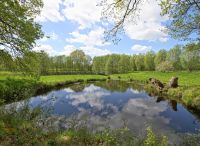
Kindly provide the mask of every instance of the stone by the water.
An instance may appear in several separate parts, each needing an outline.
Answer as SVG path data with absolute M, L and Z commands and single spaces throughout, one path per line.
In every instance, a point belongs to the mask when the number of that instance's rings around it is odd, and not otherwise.
M 169 87 L 172 88 L 177 88 L 178 86 L 178 77 L 172 77 L 169 82 Z

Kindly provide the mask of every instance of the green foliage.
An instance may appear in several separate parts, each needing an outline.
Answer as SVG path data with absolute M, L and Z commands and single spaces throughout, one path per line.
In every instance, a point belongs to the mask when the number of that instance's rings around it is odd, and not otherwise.
M 110 55 L 106 64 L 106 65 L 105 69 L 107 75 L 108 74 L 118 73 L 118 66 L 120 58 L 120 56 L 115 54 L 111 54 L 113 55 Z
M 181 51 L 182 53 L 181 46 L 180 45 L 176 45 L 174 48 L 170 49 L 168 53 L 167 54 L 167 61 L 168 61 L 172 63 L 175 70 L 181 70 L 181 66 L 180 57 Z
M 147 52 L 144 58 L 144 60 L 145 70 L 146 70 L 150 71 L 155 70 L 155 66 L 154 61 L 155 56 L 154 52 L 150 51 L 151 52 Z
M 135 60 L 136 56 L 134 55 L 135 56 L 131 56 L 130 59 L 130 71 L 136 71 L 137 69 L 136 70 L 136 65 Z
M 156 55 L 154 60 L 155 66 L 156 66 L 165 61 L 166 61 L 167 53 L 167 51 L 163 49 L 159 50 L 159 51 Z
M 41 9 L 43 5 L 41 0 L 31 0 L 22 2 L 18 0 L 1 0 L 0 3 L 0 28 L 1 32 L 0 39 L 1 40 L 0 45 L 8 52 L 12 51 L 16 56 L 21 55 L 21 53 L 24 53 L 24 51 L 28 51 L 32 48 L 34 47 L 35 43 L 36 40 L 41 38 L 43 35 L 40 25 L 34 21 L 34 18 L 39 14 Z
M 192 87 L 194 88 L 187 89 L 183 91 L 182 99 L 185 104 L 189 106 L 196 107 L 194 108 L 200 109 L 199 107 L 200 103 L 200 97 L 199 90 L 200 92 L 200 87 Z
M 195 1 L 179 0 L 161 0 L 160 5 L 162 10 L 161 14 L 163 15 L 167 15 L 171 20 L 167 25 L 169 35 L 176 39 L 187 40 L 197 41 L 198 42 L 200 37 L 199 36 L 199 28 L 200 12 L 199 14 L 200 8 L 199 1 Z
M 181 63 L 183 68 L 190 71 L 195 70 L 199 70 L 200 68 L 200 44 L 189 44 L 185 46 L 181 55 Z
M 174 68 L 172 63 L 168 61 L 163 61 L 165 62 L 162 62 L 156 66 L 156 70 L 159 71 L 163 72 L 168 71 L 174 71 Z
M 25 79 L 17 80 L 9 78 L 5 80 L 0 82 L 0 98 L 1 100 L 5 100 L 7 102 L 12 101 L 16 101 L 22 99 L 31 97 L 35 92 L 36 85 L 36 81 L 34 80 L 29 80 Z
M 118 72 L 121 73 L 125 73 L 129 72 L 130 68 L 130 57 L 127 55 L 121 55 L 120 58 L 118 66 Z
M 161 139 L 160 141 L 160 139 L 156 137 L 155 133 L 152 131 L 151 127 L 148 127 L 147 130 L 147 136 L 145 140 L 144 141 L 144 146 L 167 146 L 168 144 L 168 140 L 166 136 L 163 136 Z
M 171 98 L 178 99 L 176 98 L 181 98 L 182 97 L 183 91 L 184 89 L 180 87 L 176 88 L 169 88 L 167 92 L 167 95 Z
M 135 62 L 137 70 L 138 71 L 143 71 L 145 67 L 144 64 L 144 56 L 142 55 L 138 55 L 137 57 L 136 55 Z

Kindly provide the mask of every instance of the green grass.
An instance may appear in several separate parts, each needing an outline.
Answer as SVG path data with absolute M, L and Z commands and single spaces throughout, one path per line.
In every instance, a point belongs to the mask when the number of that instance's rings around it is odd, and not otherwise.
M 108 77 L 101 75 L 51 75 L 49 76 L 41 76 L 40 79 L 41 82 L 47 84 L 52 84 L 61 82 L 70 81 L 82 80 L 97 79 L 105 79 Z
M 117 74 L 111 75 L 111 79 L 118 79 L 119 75 L 121 78 L 121 80 L 131 80 L 129 79 L 144 81 L 148 80 L 150 78 L 155 78 L 160 80 L 165 83 L 168 83 L 170 79 L 172 76 L 176 76 L 179 77 L 179 85 L 184 86 L 199 86 L 200 84 L 200 72 L 162 72 L 148 71 L 145 71 L 141 72 L 136 72 L 125 74 Z
M 124 74 L 118 74 L 110 75 L 111 79 L 118 79 L 119 75 L 121 78 L 119 79 L 123 80 L 128 80 L 132 79 L 135 80 L 144 81 L 148 80 L 150 78 L 155 78 L 160 80 L 163 82 L 168 83 L 170 79 L 172 76 L 176 76 L 179 77 L 179 84 L 182 86 L 199 86 L 200 84 L 200 72 L 185 72 L 187 71 L 181 72 L 166 72 L 146 71 L 139 71 L 137 72 L 130 73 Z M 102 79 L 107 78 L 107 76 L 99 75 L 49 75 L 47 76 L 42 76 L 40 77 L 40 81 L 43 83 L 50 84 L 68 81 L 80 80 L 97 79 Z M 8 77 L 16 79 L 26 78 L 30 78 L 29 77 L 25 77 L 19 73 L 4 72 L 0 72 L 0 80 L 4 80 Z

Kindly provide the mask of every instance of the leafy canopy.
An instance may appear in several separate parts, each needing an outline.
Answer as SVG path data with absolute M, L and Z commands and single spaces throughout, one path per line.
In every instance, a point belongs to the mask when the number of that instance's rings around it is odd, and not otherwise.
M 42 0 L 1 0 L 0 3 L 0 48 L 7 51 L 8 52 L 14 56 L 24 55 L 23 54 L 23 53 L 30 50 L 30 49 L 34 47 L 35 43 L 36 40 L 41 38 L 43 35 L 40 25 L 34 21 L 34 19 L 40 12 L 43 5 Z

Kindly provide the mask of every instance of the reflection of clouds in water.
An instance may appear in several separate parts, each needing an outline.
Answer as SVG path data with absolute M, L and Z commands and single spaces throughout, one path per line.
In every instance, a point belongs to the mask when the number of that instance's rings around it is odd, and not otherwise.
M 26 103 L 34 107 L 41 105 L 45 108 L 52 107 L 54 111 L 52 113 L 59 116 L 63 116 L 67 118 L 71 116 L 75 116 L 79 119 L 85 118 L 89 121 L 90 125 L 96 128 L 102 125 L 111 126 L 111 128 L 119 128 L 123 126 L 123 120 L 127 125 L 127 126 L 137 134 L 145 131 L 147 125 L 151 125 L 156 132 L 168 134 L 171 139 L 176 139 L 177 137 L 173 132 L 179 128 L 182 129 L 187 128 L 185 125 L 190 124 L 193 116 L 187 110 L 183 108 L 182 111 L 179 107 L 179 111 L 175 113 L 169 109 L 168 103 L 166 101 L 156 102 L 156 98 L 148 96 L 144 91 L 140 92 L 140 91 L 129 88 L 124 93 L 116 92 L 111 92 L 108 90 L 95 86 L 92 84 L 83 89 L 81 92 L 76 92 L 70 88 L 66 88 L 58 91 L 52 91 L 47 95 L 34 97 L 29 100 L 18 102 L 13 104 L 7 105 L 8 107 L 15 104 L 15 106 L 19 108 Z M 188 122 L 183 122 L 180 120 L 187 118 Z M 187 112 L 189 116 L 186 116 L 186 112 Z M 191 124 L 191 129 L 194 128 Z M 171 127 L 172 124 L 175 127 Z M 184 124 L 181 123 L 186 123 L 184 126 Z
M 136 115 L 139 116 L 145 116 L 150 119 L 154 117 L 159 115 L 161 111 L 162 112 L 165 111 L 167 108 L 167 103 L 162 102 L 162 103 L 157 104 L 155 100 L 155 99 L 150 98 L 144 99 L 138 98 L 136 99 L 130 99 L 127 104 L 123 109 L 123 112 Z
M 92 107 L 93 109 L 93 107 L 98 109 L 99 110 L 103 108 L 104 106 L 104 104 L 102 98 L 103 96 L 107 96 L 111 94 L 110 92 L 103 90 L 99 87 L 93 85 L 89 85 L 91 86 L 87 87 L 80 93 L 71 94 L 66 96 L 66 98 L 68 98 L 72 100 L 71 104 L 75 106 L 79 106 L 80 104 L 84 104 L 86 103 L 90 105 L 90 107 Z
M 65 91 L 68 93 L 74 93 L 74 90 L 73 90 L 69 88 L 66 88 L 62 90 Z
M 160 115 L 160 113 L 164 112 L 168 107 L 166 102 L 156 103 L 156 99 L 152 98 L 140 99 L 142 98 L 138 98 L 134 99 L 130 99 L 127 103 L 122 109 L 120 112 L 117 107 L 111 104 L 108 106 L 112 107 L 115 112 L 109 115 L 110 116 L 105 118 L 100 115 L 94 115 L 90 116 L 88 115 L 92 114 L 87 112 L 89 111 L 81 109 L 77 116 L 79 118 L 87 116 L 91 126 L 95 127 L 99 126 L 100 129 L 102 125 L 106 126 L 110 125 L 109 126 L 114 129 L 122 127 L 126 123 L 128 127 L 136 133 L 139 134 L 143 134 L 143 133 L 146 129 L 148 125 L 149 125 L 155 128 L 153 129 L 160 134 L 163 133 L 167 134 L 173 142 L 174 141 L 178 139 L 178 138 L 173 129 L 172 129 L 167 125 L 170 123 L 170 119 L 167 118 Z
M 135 90 L 131 88 L 130 87 L 129 91 L 135 94 L 139 94 L 140 92 L 137 90 Z

